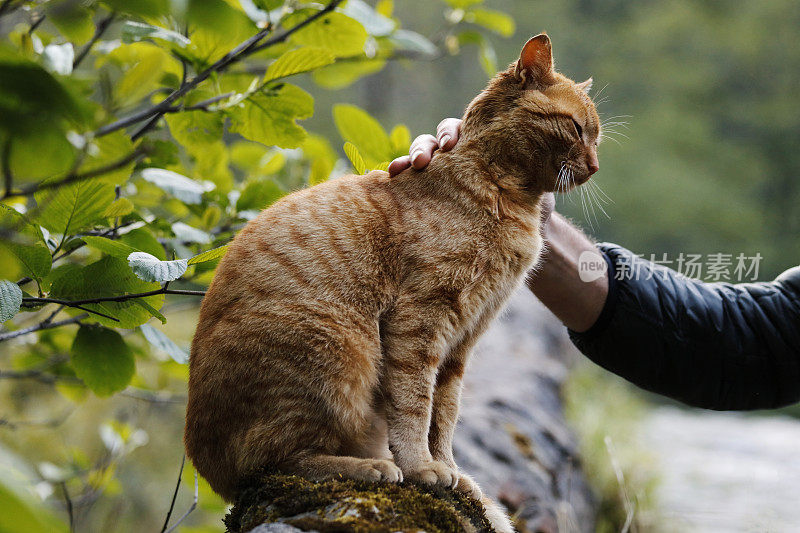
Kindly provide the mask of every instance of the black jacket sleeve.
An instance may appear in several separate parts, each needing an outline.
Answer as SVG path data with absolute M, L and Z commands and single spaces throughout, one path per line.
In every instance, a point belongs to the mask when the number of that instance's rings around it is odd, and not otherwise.
M 609 266 L 610 287 L 606 303 L 596 324 L 585 333 L 570 332 L 570 337 L 578 349 L 597 364 L 647 390 L 676 399 L 693 406 L 719 410 L 739 410 L 776 408 L 800 401 L 800 266 L 790 269 L 772 282 L 739 284 L 705 283 L 689 279 L 672 270 L 651 263 L 618 246 L 608 243 L 599 245 Z

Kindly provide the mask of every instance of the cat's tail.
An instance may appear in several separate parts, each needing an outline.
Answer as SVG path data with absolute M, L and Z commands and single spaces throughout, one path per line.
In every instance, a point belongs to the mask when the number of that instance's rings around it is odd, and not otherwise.
M 480 500 L 485 510 L 485 516 L 497 533 L 515 533 L 515 529 L 505 510 L 502 506 L 486 496 L 483 496 Z

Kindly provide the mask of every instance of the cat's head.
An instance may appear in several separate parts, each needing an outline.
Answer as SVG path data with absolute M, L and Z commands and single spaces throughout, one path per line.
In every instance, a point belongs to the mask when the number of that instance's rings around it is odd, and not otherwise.
M 600 138 L 600 121 L 593 102 L 588 94 L 592 82 L 591 78 L 581 83 L 576 83 L 554 70 L 550 38 L 543 33 L 530 39 L 523 47 L 519 59 L 494 77 L 486 88 L 468 107 L 464 117 L 463 131 L 465 136 L 474 139 L 486 149 L 490 162 L 524 171 L 526 181 L 525 186 L 538 191 L 565 191 L 588 180 L 599 168 L 597 148 Z

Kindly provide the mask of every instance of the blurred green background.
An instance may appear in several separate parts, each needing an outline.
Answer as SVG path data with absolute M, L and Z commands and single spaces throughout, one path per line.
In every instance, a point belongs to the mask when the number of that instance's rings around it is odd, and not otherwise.
M 576 80 L 594 77 L 593 96 L 601 90 L 600 118 L 624 115 L 618 143 L 608 139 L 599 147 L 600 171 L 594 178 L 614 202 L 604 207 L 610 216 L 585 217 L 578 193 L 557 207 L 600 240 L 613 241 L 646 256 L 666 254 L 675 260 L 681 252 L 702 254 L 725 253 L 763 256 L 759 278 L 764 281 L 797 264 L 800 257 L 800 209 L 800 183 L 797 178 L 800 167 L 800 113 L 796 108 L 797 88 L 800 84 L 800 47 L 798 40 L 800 9 L 791 1 L 752 2 L 671 0 L 667 1 L 567 1 L 552 2 L 496 0 L 490 6 L 510 13 L 518 24 L 515 36 L 506 40 L 493 39 L 500 65 L 514 61 L 524 40 L 544 30 L 552 37 L 556 69 Z M 414 135 L 434 131 L 441 118 L 461 115 L 466 104 L 485 84 L 486 76 L 469 52 L 455 57 L 410 66 L 392 63 L 381 73 L 344 90 L 321 94 L 318 101 L 349 101 L 360 104 L 385 123 L 406 122 Z M 397 9 L 402 19 L 415 22 L 416 30 L 428 35 L 437 29 L 436 3 L 398 1 Z M 320 113 L 311 121 L 330 128 L 330 117 Z
M 759 2 L 669 0 L 665 1 L 577 0 L 544 1 L 487 0 L 485 6 L 511 14 L 517 29 L 512 38 L 490 37 L 499 66 L 514 61 L 525 39 L 545 29 L 551 35 L 557 69 L 578 81 L 592 76 L 601 114 L 627 123 L 600 146 L 600 172 L 594 177 L 612 201 L 603 207 L 609 216 L 585 211 L 578 193 L 559 200 L 558 208 L 599 240 L 614 241 L 646 256 L 724 253 L 763 256 L 759 278 L 766 281 L 797 262 L 800 252 L 797 172 L 800 168 L 800 113 L 796 110 L 800 73 L 800 9 L 790 0 Z M 158 391 L 148 395 L 120 394 L 105 400 L 71 385 L 18 380 L 0 382 L 0 441 L 4 450 L 0 463 L 17 471 L 0 473 L 8 482 L 34 464 L 51 480 L 36 487 L 60 518 L 64 516 L 58 479 L 80 474 L 99 490 L 84 493 L 75 520 L 87 531 L 158 531 L 164 519 L 181 460 L 186 367 L 167 360 L 144 360 L 147 349 L 133 342 L 139 360 L 137 383 Z M 488 81 L 475 45 L 463 44 L 459 55 L 444 54 L 433 60 L 391 60 L 383 70 L 342 89 L 321 89 L 307 76 L 294 81 L 315 96 L 315 115 L 301 124 L 329 139 L 339 139 L 330 110 L 334 103 L 348 102 L 364 108 L 388 128 L 400 122 L 409 126 L 412 136 L 432 132 L 443 117 L 460 116 L 467 103 Z M 590 402 L 601 413 L 639 413 L 621 417 L 634 426 L 648 404 L 615 378 L 584 370 L 567 390 L 571 414 L 586 442 L 595 446 L 596 465 L 607 460 L 601 444 L 607 429 L 581 415 L 581 405 Z M 395 15 L 410 29 L 431 37 L 441 31 L 444 3 L 395 0 Z M 201 483 L 200 508 L 186 521 L 182 531 L 218 531 L 225 506 Z M 181 346 L 189 345 L 197 309 L 177 302 L 170 302 L 169 323 L 162 329 Z M 39 336 L 37 345 L 23 347 L 43 357 L 51 348 L 68 345 L 75 331 L 52 330 Z M 178 516 L 192 503 L 192 470 L 187 467 L 175 512 Z M 593 474 L 603 479 L 611 503 L 618 488 L 606 463 Z M 12 499 L 0 495 L 0 514 L 21 512 Z M 633 450 L 624 467 L 641 472 L 636 460 L 647 462 Z M 645 491 L 654 480 L 644 475 L 640 489 Z M 608 514 L 618 520 L 619 508 Z

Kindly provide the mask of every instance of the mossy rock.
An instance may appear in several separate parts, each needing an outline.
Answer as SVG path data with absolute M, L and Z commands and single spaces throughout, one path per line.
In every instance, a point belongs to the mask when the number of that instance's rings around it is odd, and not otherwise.
M 224 520 L 228 533 L 246 533 L 264 523 L 282 523 L 306 531 L 333 532 L 373 532 L 424 531 L 428 533 L 493 532 L 480 502 L 448 489 L 427 487 L 406 483 L 397 484 L 364 482 L 349 480 L 332 480 L 313 482 L 297 476 L 271 473 L 256 476 L 249 482 Z

